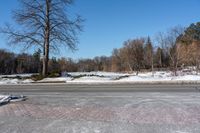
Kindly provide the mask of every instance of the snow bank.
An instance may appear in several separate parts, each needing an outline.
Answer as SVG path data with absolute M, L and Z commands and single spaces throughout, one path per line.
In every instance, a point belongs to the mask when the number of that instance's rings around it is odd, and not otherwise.
M 106 82 L 111 81 L 111 78 L 106 77 L 92 76 L 86 76 L 76 79 L 71 80 L 71 82 Z
M 19 74 L 5 75 L 0 75 L 0 78 L 6 77 L 9 78 L 13 78 L 18 77 L 25 78 L 30 77 L 34 74 L 32 73 L 30 74 Z M 36 74 L 37 74 L 37 73 L 36 72 Z
M 155 72 L 152 76 L 152 73 L 140 73 L 140 74 L 136 76 L 137 75 L 128 76 L 130 77 L 120 79 L 119 81 L 130 82 L 156 82 L 154 83 L 159 82 L 177 82 L 177 83 L 182 81 L 182 82 L 199 81 L 200 81 L 200 75 L 186 75 L 183 73 L 179 76 L 172 76 L 174 75 L 170 72 L 166 72 L 162 71 L 164 72 Z
M 126 73 L 121 73 L 107 72 L 102 72 L 98 71 L 96 72 L 75 72 L 67 73 L 67 75 L 69 75 L 73 77 L 79 76 L 83 75 L 82 76 L 92 77 L 90 76 L 96 76 L 100 77 L 113 79 L 117 79 L 123 76 L 130 75 Z
M 21 79 L 17 79 L 13 78 L 15 79 L 5 78 L 0 78 L 0 85 L 11 84 L 26 84 L 34 82 L 33 80 L 29 79 L 24 79 L 26 80 Z
M 0 75 L 0 85 L 13 84 L 26 84 L 34 82 L 34 81 L 30 79 L 26 79 L 24 78 L 28 78 L 32 76 L 34 74 L 15 74 L 13 75 Z
M 44 83 L 57 82 L 65 82 L 70 81 L 73 79 L 70 77 L 59 77 L 57 78 L 46 78 L 36 82 L 39 83 Z
M 167 81 L 172 80 L 172 74 L 169 72 L 159 71 L 161 72 L 155 72 L 152 74 L 151 72 L 143 73 L 139 73 L 139 75 L 130 75 L 129 77 L 120 79 L 120 81 Z
M 4 78 L 0 78 L 0 85 L 5 84 L 18 84 L 19 82 L 19 80 L 17 79 L 10 79 Z
M 91 75 L 104 76 L 110 76 L 108 77 L 113 76 L 119 76 L 126 75 L 126 73 L 121 73 L 107 72 L 96 71 L 98 72 L 93 71 L 95 72 L 70 72 L 67 74 L 73 75 L 71 76 L 84 75 Z
M 187 81 L 198 81 L 196 80 L 200 81 L 200 76 L 198 75 L 183 75 L 185 76 L 181 76 L 173 77 L 172 81 L 173 80 L 182 81 L 186 80 Z
M 123 83 L 127 82 L 132 83 L 178 83 L 200 83 L 200 75 L 197 75 L 192 73 L 188 74 L 188 72 L 178 71 L 178 76 L 173 76 L 173 74 L 169 71 L 159 71 L 152 73 L 153 72 L 149 72 L 139 73 L 139 75 L 124 73 L 103 72 L 76 72 L 64 73 L 62 77 L 54 78 L 46 78 L 42 80 L 35 82 L 38 83 Z M 0 76 L 0 85 L 3 84 L 23 84 L 36 83 L 32 80 L 30 79 L 22 80 L 24 79 L 8 78 L 1 78 Z

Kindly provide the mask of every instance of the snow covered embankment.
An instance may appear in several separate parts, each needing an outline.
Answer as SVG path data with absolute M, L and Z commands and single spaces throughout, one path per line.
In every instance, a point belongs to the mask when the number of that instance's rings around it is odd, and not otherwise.
M 157 83 L 200 83 L 200 75 L 191 74 L 183 73 L 179 74 L 179 76 L 172 76 L 174 75 L 170 72 L 162 71 L 158 71 L 153 74 L 151 72 L 139 73 L 139 75 L 125 73 L 121 73 L 101 72 L 77 72 L 67 73 L 67 75 L 59 78 L 47 78 L 42 80 L 42 81 L 51 82 L 62 81 L 71 84 L 77 84 L 81 83 L 89 84 L 100 83 L 98 84 L 117 83 L 148 83 L 152 84 Z
M 150 72 L 139 73 L 139 75 L 124 73 L 103 72 L 77 72 L 65 73 L 62 77 L 54 78 L 46 78 L 42 80 L 34 82 L 34 81 L 30 79 L 22 80 L 24 79 L 8 78 L 4 78 L 0 77 L 0 85 L 3 84 L 7 85 L 8 84 L 21 84 L 40 83 L 58 83 L 81 84 L 93 84 L 100 83 L 98 84 L 117 83 L 151 83 L 149 84 L 159 83 L 200 83 L 200 75 L 197 75 L 193 73 L 187 73 L 181 72 L 180 71 L 179 76 L 173 76 L 172 72 L 162 71 L 158 71 L 153 74 Z
M 14 75 L 0 75 L 0 85 L 5 85 L 10 84 L 8 85 L 17 84 L 23 84 L 35 82 L 32 80 L 27 78 L 29 78 L 33 75 L 31 74 L 16 74 Z

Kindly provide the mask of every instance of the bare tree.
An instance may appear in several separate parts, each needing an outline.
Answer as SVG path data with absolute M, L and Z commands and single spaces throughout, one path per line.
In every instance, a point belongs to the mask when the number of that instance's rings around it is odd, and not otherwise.
M 144 48 L 143 50 L 144 43 L 144 39 L 142 38 L 140 39 L 130 40 L 125 42 L 124 45 L 125 53 L 126 57 L 125 59 L 127 64 L 130 69 L 130 70 L 132 73 L 133 69 L 137 72 L 136 73 L 137 76 L 142 66 L 144 58 L 143 59 L 144 55 Z
M 1 49 L 0 50 L 0 74 L 9 74 L 16 73 L 16 69 L 17 65 L 16 60 L 16 55 L 13 53 L 11 53 L 5 50 Z
M 60 46 L 67 46 L 69 49 L 74 50 L 76 49 L 76 43 L 78 42 L 77 35 L 81 30 L 81 24 L 82 20 L 79 15 L 71 19 L 67 13 L 67 7 L 72 4 L 73 0 L 19 0 L 21 4 L 21 8 L 13 12 L 14 19 L 21 27 L 21 29 L 14 30 L 9 26 L 7 26 L 0 31 L 8 35 L 9 42 L 12 44 L 24 44 L 25 48 L 29 48 L 33 46 L 43 48 L 43 68 L 42 73 L 45 77 L 47 75 L 48 71 L 49 52 L 53 50 L 58 51 Z
M 189 56 L 189 60 L 191 60 L 193 65 L 196 65 L 196 73 L 198 74 L 199 69 L 200 65 L 200 55 L 199 51 L 200 47 L 200 22 L 196 22 L 198 23 L 193 23 L 188 27 L 186 28 L 184 32 L 179 38 L 180 42 L 183 44 L 184 44 L 189 47 L 188 49 L 188 53 L 187 55 Z
M 122 48 L 120 49 L 114 49 L 112 53 L 112 69 L 111 67 L 112 71 L 117 72 L 125 70 L 124 69 L 124 58 L 125 60 L 124 55 L 125 57 L 124 53 L 124 49 Z
M 164 33 L 162 32 L 158 32 L 155 37 L 155 41 L 157 42 L 157 56 L 159 67 L 162 68 L 164 66 L 163 59 L 164 58 L 163 55 L 166 51 L 163 51 L 167 48 L 165 48 L 166 44 L 166 39 L 164 38 L 166 38 Z
M 184 30 L 185 29 L 179 26 L 178 26 L 176 27 L 175 27 L 168 31 L 167 36 L 166 34 L 165 42 L 167 50 L 168 53 L 171 61 L 171 65 L 175 76 L 177 75 L 177 69 L 178 65 L 181 60 L 180 51 L 181 53 L 180 48 L 181 44 L 179 43 L 178 38 L 183 32 Z
M 121 55 L 123 59 L 124 59 L 126 64 L 128 67 L 130 72 L 132 73 L 134 69 L 135 64 L 134 55 L 134 50 L 132 49 L 134 49 L 132 44 L 132 40 L 129 40 L 124 42 L 124 46 L 122 50 L 123 52 L 122 53 L 124 54 Z
M 152 74 L 153 76 L 154 64 L 154 57 L 153 59 L 154 56 L 152 43 L 150 37 L 148 37 L 146 41 L 146 43 L 144 49 L 144 58 L 145 64 L 148 69 L 151 67 Z

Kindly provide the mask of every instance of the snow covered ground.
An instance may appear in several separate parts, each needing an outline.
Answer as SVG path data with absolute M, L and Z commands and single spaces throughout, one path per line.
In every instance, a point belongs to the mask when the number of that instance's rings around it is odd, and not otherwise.
M 68 73 L 62 77 L 56 78 L 47 78 L 42 80 L 41 82 L 45 82 L 62 81 L 68 83 L 88 83 L 86 84 L 95 83 L 127 83 L 125 82 L 132 83 L 149 83 L 172 82 L 176 83 L 188 82 L 186 83 L 193 82 L 200 82 L 200 75 L 197 75 L 193 73 L 188 74 L 188 73 L 179 72 L 179 76 L 172 76 L 174 75 L 170 72 L 162 71 L 158 71 L 153 74 L 151 72 L 139 73 L 139 75 L 131 74 L 127 73 L 123 73 L 103 72 L 74 72 Z
M 23 79 L 19 79 L 15 78 L 17 79 L 4 78 L 0 78 L 0 85 L 7 84 L 25 84 L 35 82 L 33 80 L 29 79 L 21 80 Z
M 21 84 L 30 83 L 34 81 L 30 79 L 26 79 L 30 77 L 31 77 L 32 74 L 15 74 L 13 75 L 0 75 L 0 85 L 3 84 Z
M 127 83 L 125 82 L 134 83 L 164 83 L 162 82 L 169 83 L 181 83 L 185 82 L 190 83 L 190 82 L 195 83 L 200 83 L 200 74 L 196 75 L 195 72 L 190 72 L 190 73 L 182 71 L 178 71 L 178 76 L 173 76 L 173 74 L 169 71 L 170 72 L 164 71 L 157 71 L 152 74 L 152 72 L 147 72 L 139 73 L 139 75 L 131 74 L 127 73 L 123 73 L 103 72 L 77 72 L 63 73 L 63 77 L 53 78 L 46 78 L 42 80 L 35 82 L 38 83 L 53 83 L 51 82 L 60 83 L 88 83 L 86 84 L 95 83 Z M 19 78 L 19 79 L 14 77 L 26 77 L 31 76 L 27 74 L 25 75 L 14 75 L 0 76 L 0 85 L 7 84 L 26 84 L 35 83 L 33 80 L 29 79 Z

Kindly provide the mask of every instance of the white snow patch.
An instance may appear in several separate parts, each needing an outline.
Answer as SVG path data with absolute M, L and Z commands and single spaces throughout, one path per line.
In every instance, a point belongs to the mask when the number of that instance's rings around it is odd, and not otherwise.
M 84 75 L 90 75 L 103 76 L 122 76 L 128 74 L 126 73 L 121 73 L 107 72 L 95 71 L 97 72 L 93 71 L 95 72 L 71 72 L 67 73 L 73 76 Z
M 97 129 L 96 130 L 95 128 L 94 133 L 100 133 L 101 131 Z
M 4 78 L 0 78 L 0 83 L 1 85 L 6 84 L 18 84 L 19 82 L 19 80 L 17 79 L 10 79 Z
M 189 132 L 181 131 L 177 131 L 174 133 L 187 133 Z
M 0 85 L 13 84 L 26 84 L 34 82 L 34 81 L 30 79 L 26 79 L 24 78 L 28 78 L 32 76 L 34 74 L 14 74 L 12 75 L 0 75 Z
M 4 78 L 0 78 L 0 85 L 13 84 L 26 84 L 34 82 L 33 80 L 29 79 L 21 80 L 23 79 L 16 79 Z
M 200 76 L 198 75 L 185 75 L 183 76 L 179 76 L 172 78 L 175 80 L 184 80 L 191 81 L 200 80 Z
M 73 79 L 70 77 L 59 77 L 55 78 L 45 78 L 37 82 L 57 82 L 61 81 L 65 82 L 70 81 Z
M 156 72 L 152 75 L 153 74 L 149 72 L 147 73 L 140 73 L 140 74 L 136 76 L 137 75 L 129 76 L 130 77 L 120 79 L 120 81 L 134 81 L 132 82 L 136 81 L 134 82 L 138 81 L 136 82 L 140 81 L 139 82 L 143 81 L 141 82 L 152 81 L 150 82 L 159 81 L 157 82 L 162 81 L 200 81 L 200 75 L 184 75 L 184 74 L 183 72 L 182 76 L 173 76 L 171 72 L 167 72 L 164 71 L 160 72 Z
M 22 80 L 21 83 L 30 83 L 35 82 L 31 79 L 24 79 L 26 80 Z
M 73 82 L 101 82 L 110 81 L 110 78 L 103 77 L 93 76 L 83 76 L 85 77 L 78 78 L 73 80 Z

